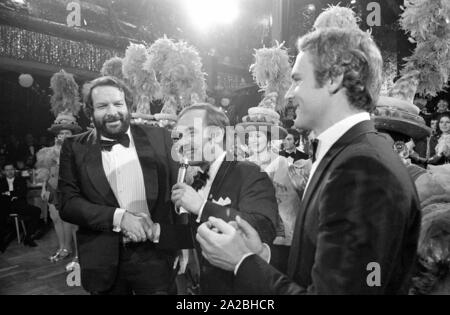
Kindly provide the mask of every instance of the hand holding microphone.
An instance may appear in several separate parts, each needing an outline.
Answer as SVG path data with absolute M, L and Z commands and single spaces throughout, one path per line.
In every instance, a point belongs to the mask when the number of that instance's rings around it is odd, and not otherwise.
M 185 157 L 182 157 L 180 160 L 179 170 L 178 171 L 177 184 L 184 183 L 185 183 L 187 170 L 189 166 L 188 161 L 189 160 Z M 189 212 L 180 207 L 176 206 L 175 209 L 176 213 L 179 214 L 187 213 Z

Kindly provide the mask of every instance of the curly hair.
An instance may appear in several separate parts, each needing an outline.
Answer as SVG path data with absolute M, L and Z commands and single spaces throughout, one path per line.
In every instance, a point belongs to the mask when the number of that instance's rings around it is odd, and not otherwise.
M 318 87 L 322 87 L 327 80 L 343 75 L 342 88 L 346 88 L 346 94 L 351 105 L 356 108 L 371 112 L 376 106 L 381 87 L 382 79 L 382 58 L 381 53 L 369 34 L 358 29 L 324 28 L 310 33 L 299 39 L 298 44 L 299 51 L 309 52 L 312 57 L 316 82 Z
M 124 93 L 125 100 L 128 110 L 132 109 L 133 103 L 133 95 L 131 91 L 127 85 L 122 81 L 116 77 L 108 76 L 102 76 L 84 84 L 83 89 L 83 100 L 84 104 L 83 109 L 87 117 L 91 117 L 94 111 L 93 107 L 92 92 L 94 88 L 102 86 L 110 86 L 115 87 Z

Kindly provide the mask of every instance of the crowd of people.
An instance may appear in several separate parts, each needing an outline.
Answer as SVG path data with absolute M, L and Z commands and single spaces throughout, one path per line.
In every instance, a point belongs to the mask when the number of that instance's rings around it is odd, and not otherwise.
M 421 228 L 421 201 L 407 163 L 409 156 L 400 156 L 393 145 L 396 132 L 377 131 L 370 113 L 375 110 L 381 83 L 381 55 L 368 34 L 359 30 L 316 30 L 302 39 L 292 74 L 293 82 L 287 95 L 296 107 L 295 127 L 311 131 L 315 138 L 309 145 L 309 155 L 297 150 L 301 134 L 291 129 L 274 133 L 261 131 L 261 123 L 247 122 L 255 128 L 246 133 L 242 159 L 236 159 L 236 151 L 228 152 L 225 141 L 229 120 L 224 111 L 207 103 L 194 104 L 180 111 L 175 129 L 178 136 L 175 146 L 189 162 L 191 173 L 186 181 L 177 179 L 179 167 L 169 134 L 165 129 L 130 124 L 131 95 L 125 84 L 113 77 L 99 77 L 85 87 L 85 109 L 95 126 L 93 130 L 65 140 L 61 150 L 58 190 L 61 194 L 60 217 L 78 227 L 78 241 L 83 287 L 93 294 L 174 294 L 174 272 L 184 272 L 187 264 L 191 279 L 200 294 L 398 294 L 410 292 L 416 268 L 417 250 Z M 347 56 L 338 73 L 326 71 L 327 67 L 335 67 L 335 56 Z M 372 263 L 379 267 L 375 280 L 368 281 L 368 268 Z M 284 141 L 284 149 L 279 155 L 277 151 L 279 141 Z M 319 82 L 316 73 L 327 73 Z
M 0 166 L 2 171 L 0 177 L 1 186 L 0 215 L 0 251 L 4 251 L 13 238 L 17 236 L 14 228 L 11 215 L 18 214 L 24 220 L 26 229 L 26 235 L 24 239 L 24 244 L 33 247 L 38 246 L 34 241 L 42 236 L 45 229 L 41 215 L 41 211 L 40 207 L 32 204 L 30 200 L 28 183 L 33 182 L 34 176 L 34 169 L 36 161 L 36 155 L 40 149 L 49 145 L 46 136 L 39 137 L 39 141 L 35 141 L 33 135 L 27 133 L 22 141 L 19 141 L 17 136 L 11 135 L 6 142 L 3 137 L 0 137 Z
M 26 134 L 23 142 L 18 141 L 16 136 L 10 136 L 8 144 L 1 142 L 1 163 L 2 171 L 0 177 L 2 197 L 1 204 L 0 249 L 3 253 L 10 243 L 22 230 L 16 231 L 11 216 L 18 215 L 18 220 L 23 220 L 25 225 L 23 244 L 32 247 L 38 246 L 37 242 L 49 229 L 52 224 L 57 234 L 58 248 L 54 253 L 49 254 L 49 261 L 56 262 L 72 256 L 76 259 L 76 247 L 73 242 L 75 238 L 75 227 L 61 220 L 56 209 L 57 205 L 56 189 L 58 180 L 58 154 L 65 136 L 72 136 L 73 126 L 53 125 L 47 132 L 54 135 L 54 140 L 44 135 L 40 137 L 37 145 L 32 134 Z M 75 131 L 81 131 L 80 127 L 76 126 Z
M 441 292 L 450 293 L 449 253 L 450 115 L 446 100 L 439 101 L 436 111 L 431 114 L 422 103 L 422 115 L 430 126 L 421 125 L 414 105 L 395 106 L 396 99 L 391 96 L 387 116 L 379 115 L 386 106 L 381 102 L 382 56 L 370 34 L 358 28 L 318 27 L 299 39 L 297 57 L 291 73 L 292 84 L 284 97 L 290 101 L 280 118 L 263 99 L 263 107 L 250 110 L 248 120 L 236 121 L 236 129 L 230 128 L 230 103 L 224 102 L 219 107 L 207 102 L 196 102 L 180 110 L 173 130 L 145 124 L 132 124 L 133 93 L 124 81 L 112 76 L 100 76 L 83 87 L 83 110 L 93 126 L 83 133 L 72 114 L 61 112 L 49 130 L 54 137 L 51 143 L 39 148 L 29 135 L 22 146 L 13 136 L 9 144 L 0 144 L 3 156 L 2 203 L 2 226 L 8 225 L 8 214 L 16 213 L 25 219 L 30 237 L 26 242 L 32 245 L 40 212 L 26 201 L 27 180 L 41 183 L 41 198 L 46 202 L 58 239 L 58 249 L 49 259 L 56 262 L 73 254 L 80 264 L 82 288 L 94 295 L 163 294 L 185 293 L 226 295 L 237 294 L 432 294 L 439 282 Z M 398 122 L 401 113 L 402 129 L 385 121 Z
M 126 232 L 120 242 L 126 248 L 134 249 L 135 242 L 156 238 L 152 229 L 155 224 L 153 221 L 175 224 L 176 218 L 164 218 L 162 210 L 171 206 L 167 202 L 167 196 L 156 196 L 148 190 L 146 167 L 133 165 L 134 162 L 125 156 L 131 151 L 112 154 L 118 148 L 113 144 L 111 152 L 101 151 L 101 156 L 91 157 L 93 165 L 90 170 L 87 164 L 86 172 L 92 171 L 92 174 L 80 175 L 84 182 L 91 178 L 95 186 L 102 189 L 102 202 L 95 197 L 97 189 L 84 187 L 87 183 L 63 177 L 62 185 L 58 188 L 59 156 L 65 139 L 81 132 L 77 123 L 57 122 L 49 129 L 55 135 L 53 143 L 42 136 L 37 146 L 31 135 L 27 134 L 22 145 L 15 137 L 10 137 L 10 143 L 1 143 L 2 175 L 0 179 L 2 192 L 2 231 L 9 231 L 9 235 L 15 235 L 8 217 L 11 213 L 18 213 L 25 220 L 28 233 L 24 243 L 36 247 L 35 240 L 43 235 L 38 228 L 41 224 L 41 209 L 27 202 L 27 182 L 42 182 L 41 199 L 45 201 L 58 239 L 58 249 L 49 257 L 52 262 L 71 257 L 72 252 L 78 258 L 77 249 L 73 242 L 76 239 L 76 224 L 81 227 L 80 251 L 95 265 L 86 268 L 83 263 L 85 287 L 90 292 L 111 294 L 155 292 L 146 290 L 144 280 L 145 278 L 153 285 L 155 278 L 161 278 L 157 287 L 167 293 L 174 293 L 173 287 L 167 287 L 172 276 L 170 270 L 163 270 L 160 265 L 155 271 L 162 272 L 159 277 L 155 273 L 141 270 L 133 260 L 129 261 L 124 270 L 117 271 L 119 274 L 133 271 L 140 279 L 134 278 L 142 290 L 135 288 L 127 277 L 127 291 L 118 283 L 105 291 L 114 277 L 109 276 L 105 283 L 97 283 L 95 279 L 107 270 L 111 272 L 120 265 L 121 259 L 132 259 L 123 257 L 121 251 L 111 256 L 110 247 L 107 244 Z M 255 232 L 243 219 L 256 228 L 259 236 L 270 248 L 270 264 L 279 271 L 294 277 L 292 266 L 289 269 L 291 247 L 295 237 L 295 224 L 301 201 L 314 164 L 317 169 L 317 162 L 311 159 L 314 153 L 313 131 L 308 133 L 293 123 L 297 119 L 290 106 L 286 110 L 283 122 L 285 132 L 280 139 L 272 139 L 270 134 L 258 130 L 249 132 L 240 147 L 246 160 L 255 164 L 268 175 L 257 180 L 250 175 L 253 171 L 243 163 L 234 171 L 229 166 L 223 174 L 218 174 L 225 152 L 219 148 L 219 158 L 206 166 L 209 178 L 203 181 L 210 191 L 201 187 L 198 190 L 206 203 L 202 201 L 201 214 L 193 207 L 194 196 L 186 197 L 186 190 L 193 194 L 195 190 L 176 184 L 172 190 L 172 201 L 198 218 L 194 226 L 198 227 L 201 222 L 222 226 L 222 221 L 210 221 L 209 216 L 221 218 L 226 222 L 238 220 L 239 228 L 251 234 Z M 124 131 L 131 143 L 148 146 L 148 143 L 139 143 L 139 130 L 151 142 L 166 138 L 162 129 L 158 136 L 132 126 L 127 121 L 130 98 L 126 98 L 126 86 L 112 78 L 101 78 L 93 82 L 90 97 L 92 102 L 90 113 L 94 119 L 95 131 L 101 135 L 101 147 L 110 139 L 116 139 L 118 133 L 122 138 Z M 450 133 L 450 115 L 443 101 L 436 112 L 428 117 L 432 131 L 431 136 L 409 146 L 409 161 L 424 170 L 428 165 L 447 164 L 449 160 L 447 137 Z M 197 262 L 211 268 L 211 272 L 202 272 L 197 281 L 201 283 L 202 293 L 233 293 L 230 273 L 220 271 L 194 252 L 182 252 L 187 263 L 189 254 L 196 255 Z M 192 125 L 191 117 L 204 116 L 206 127 L 211 123 L 224 128 L 230 124 L 225 110 L 209 104 L 195 105 L 180 113 L 177 130 L 182 130 L 183 124 Z M 195 234 L 187 229 L 180 233 L 181 225 L 175 228 L 179 235 L 169 232 L 168 245 L 161 241 L 163 250 L 168 248 L 196 247 L 198 251 L 203 242 L 195 243 Z M 90 243 L 90 247 L 83 249 L 83 240 L 93 235 L 91 231 L 95 223 L 95 230 L 108 226 L 102 220 L 111 220 L 105 208 L 117 208 L 111 213 L 115 233 L 105 233 L 109 236 L 97 246 Z M 159 172 L 166 168 L 159 165 L 150 174 L 157 175 L 152 177 L 152 186 L 167 185 L 160 188 L 164 190 L 171 181 L 172 173 L 163 176 Z M 227 196 L 233 196 L 231 206 L 237 210 L 230 214 L 229 211 L 219 214 L 215 197 L 219 200 L 224 189 Z M 213 189 L 216 176 L 222 176 L 222 181 L 229 181 L 233 188 L 221 187 L 219 191 Z M 64 156 L 64 177 L 75 165 L 65 165 L 83 159 Z M 151 253 L 160 246 L 148 244 L 138 249 L 143 252 L 143 257 L 154 260 L 153 254 L 144 253 L 147 246 Z M 272 293 L 302 292 L 296 287 L 277 288 Z M 102 104 L 122 103 L 122 112 L 110 113 L 115 111 Z M 95 205 L 84 200 L 88 196 L 80 191 L 92 190 Z M 103 177 L 97 168 L 103 164 L 107 182 L 99 182 Z M 2 250 L 5 250 L 8 241 L 7 233 L 2 233 Z M 98 260 L 100 247 L 105 250 L 104 257 L 109 257 L 107 265 L 104 259 Z M 149 192 L 156 199 L 147 204 L 144 195 Z M 135 182 L 134 186 L 126 178 L 140 178 L 145 182 Z M 249 178 L 249 183 L 236 186 L 234 182 Z M 271 198 L 267 210 L 264 210 L 264 199 Z M 59 204 L 58 189 L 63 193 L 63 203 Z M 251 212 L 257 207 L 263 214 L 256 214 Z M 85 141 L 95 141 L 90 133 Z M 202 150 L 205 148 L 201 144 L 192 145 Z M 136 191 L 141 191 L 142 196 L 136 199 Z M 73 154 L 85 151 L 77 147 Z M 198 163 L 205 170 L 205 160 Z M 142 223 L 151 233 L 139 227 Z M 175 259 L 175 251 L 167 257 Z M 94 99 L 93 91 L 100 90 Z M 177 167 L 169 163 L 169 170 Z M 137 150 L 138 161 L 143 161 Z M 258 220 L 263 220 L 258 231 Z M 139 176 L 139 168 L 145 172 Z M 259 191 L 261 201 L 255 195 Z M 244 193 L 250 193 L 247 201 Z M 272 213 L 272 209 L 278 209 L 278 213 Z M 67 222 L 61 219 L 60 211 Z M 164 240 L 163 234 L 156 236 Z M 163 147 L 169 147 L 170 140 Z M 192 243 L 186 246 L 186 239 Z M 402 183 L 409 182 L 403 177 Z M 122 196 L 123 191 L 130 191 Z M 213 201 L 208 209 L 208 202 Z M 301 110 L 298 113 L 299 118 L 302 114 Z M 100 109 L 95 107 L 98 102 Z

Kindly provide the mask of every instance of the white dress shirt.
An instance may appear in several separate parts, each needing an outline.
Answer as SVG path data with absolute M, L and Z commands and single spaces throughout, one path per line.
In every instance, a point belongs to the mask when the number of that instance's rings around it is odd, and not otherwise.
M 147 203 L 143 173 L 138 157 L 133 139 L 129 128 L 127 132 L 130 139 L 130 144 L 128 148 L 120 144 L 115 144 L 110 151 L 104 150 L 101 151 L 103 168 L 109 184 L 119 204 L 120 208 L 116 209 L 113 220 L 113 231 L 117 232 L 121 231 L 120 225 L 123 216 L 126 211 L 133 213 L 145 213 L 149 216 L 149 211 Z M 102 136 L 101 140 L 112 141 L 113 140 Z
M 211 165 L 209 169 L 209 177 L 206 182 L 205 186 L 198 190 L 198 192 L 203 199 L 205 200 L 200 210 L 196 221 L 199 223 L 201 218 L 204 207 L 209 198 L 208 198 L 211 188 L 213 182 L 226 156 L 226 152 L 223 152 Z M 269 263 L 271 258 L 271 253 L 270 248 L 267 244 L 263 243 L 262 245 L 264 249 L 262 255 L 264 260 Z M 243 256 L 235 267 L 234 272 L 235 276 L 243 261 L 254 253 L 248 253 Z
M 366 112 L 356 114 L 352 115 L 336 123 L 330 127 L 320 134 L 317 138 L 319 141 L 318 146 L 316 152 L 316 159 L 312 166 L 308 181 L 308 182 L 305 188 L 304 193 L 306 192 L 310 182 L 318 166 L 323 158 L 326 154 L 337 141 L 349 130 L 360 122 L 370 120 L 370 114 Z
M 196 221 L 199 223 L 202 215 L 203 209 L 205 205 L 208 200 L 208 196 L 210 192 L 212 184 L 213 183 L 218 171 L 222 164 L 225 158 L 227 152 L 223 152 L 210 166 L 209 171 L 209 177 L 207 181 L 206 182 L 205 186 L 198 190 L 199 195 L 204 199 L 204 201 L 201 207 Z
M 7 178 L 8 185 L 9 189 L 9 192 L 14 191 L 14 179 L 16 178 Z

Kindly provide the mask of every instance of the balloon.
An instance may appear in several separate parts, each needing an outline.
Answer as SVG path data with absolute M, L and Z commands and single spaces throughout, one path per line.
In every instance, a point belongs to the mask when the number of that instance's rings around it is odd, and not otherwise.
M 21 74 L 19 77 L 19 83 L 22 87 L 27 88 L 31 87 L 32 86 L 34 81 L 33 77 L 29 74 Z

